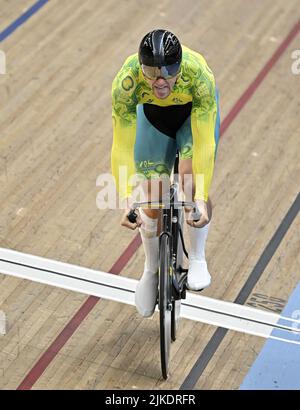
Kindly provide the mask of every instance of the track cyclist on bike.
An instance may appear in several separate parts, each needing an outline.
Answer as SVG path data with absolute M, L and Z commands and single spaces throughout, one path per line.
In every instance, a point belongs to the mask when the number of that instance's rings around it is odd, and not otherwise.
M 212 281 L 205 258 L 205 246 L 212 214 L 212 206 L 208 194 L 212 179 L 219 137 L 220 124 L 218 95 L 213 74 L 202 55 L 180 44 L 178 38 L 169 31 L 159 29 L 147 33 L 140 43 L 139 52 L 127 58 L 114 80 L 112 88 L 113 112 L 113 123 L 112 170 L 120 197 L 125 201 L 127 207 L 120 224 L 131 229 L 139 228 L 145 254 L 144 272 L 137 286 L 135 297 L 136 307 L 140 314 L 146 317 L 151 316 L 155 310 L 158 281 L 159 241 L 159 209 L 139 209 L 137 223 L 131 223 L 127 218 L 132 202 L 132 188 L 130 177 L 137 174 L 143 175 L 142 187 L 149 201 L 159 200 L 153 196 L 153 183 L 162 184 L 163 176 L 170 176 L 178 148 L 180 155 L 179 171 L 184 194 L 192 196 L 186 199 L 196 201 L 201 214 L 200 221 L 194 222 L 190 211 L 186 213 L 190 243 L 188 277 L 187 281 L 189 289 L 198 290 L 208 287 Z M 119 170 L 126 170 L 125 177 Z

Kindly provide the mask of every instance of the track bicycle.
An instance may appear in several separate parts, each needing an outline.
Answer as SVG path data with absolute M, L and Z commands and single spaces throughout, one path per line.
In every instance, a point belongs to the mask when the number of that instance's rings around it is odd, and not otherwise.
M 137 215 L 135 211 L 138 208 L 156 208 L 161 209 L 162 227 L 159 240 L 159 268 L 158 297 L 157 302 L 159 311 L 161 367 L 163 378 L 167 380 L 169 371 L 169 363 L 171 342 L 175 341 L 176 339 L 180 316 L 181 300 L 186 298 L 187 281 L 187 274 L 188 270 L 182 267 L 184 254 L 188 259 L 188 253 L 185 246 L 183 234 L 184 208 L 189 208 L 193 209 L 193 217 L 195 221 L 200 219 L 200 214 L 196 204 L 192 202 L 178 201 L 179 184 L 178 177 L 179 154 L 177 151 L 174 165 L 173 180 L 170 186 L 170 190 L 168 195 L 164 200 L 155 202 L 140 202 L 134 203 L 128 215 L 129 222 L 136 222 Z

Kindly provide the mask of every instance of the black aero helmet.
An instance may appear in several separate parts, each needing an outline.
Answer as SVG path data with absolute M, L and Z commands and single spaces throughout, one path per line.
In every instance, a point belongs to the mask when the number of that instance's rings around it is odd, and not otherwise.
M 157 29 L 152 31 L 145 35 L 140 44 L 139 51 L 139 61 L 141 65 L 153 67 L 159 67 L 171 65 L 176 64 L 180 65 L 182 57 L 182 48 L 180 43 L 178 39 L 174 34 L 169 31 L 161 29 Z

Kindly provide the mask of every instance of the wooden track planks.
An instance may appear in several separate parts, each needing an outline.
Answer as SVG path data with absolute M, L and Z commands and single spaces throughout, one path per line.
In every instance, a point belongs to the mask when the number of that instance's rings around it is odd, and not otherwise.
M 1 108 L 1 142 L 0 175 L 1 187 L 0 236 L 1 246 L 107 271 L 133 238 L 133 234 L 119 227 L 120 212 L 98 211 L 95 205 L 97 175 L 109 171 L 111 141 L 110 88 L 113 77 L 128 54 L 135 51 L 142 35 L 153 27 L 166 26 L 175 31 L 185 44 L 202 52 L 215 72 L 221 95 L 221 109 L 223 118 L 268 59 L 299 17 L 296 0 L 283 5 L 282 0 L 246 3 L 240 0 L 230 2 L 186 1 L 183 14 L 181 1 L 164 1 L 153 8 L 153 2 L 87 1 L 73 0 L 69 2 L 52 1 L 1 45 L 8 58 L 8 75 L 0 78 L 1 95 L 5 95 L 5 107 Z M 299 122 L 298 117 L 299 96 L 295 92 L 299 78 L 290 73 L 290 51 L 298 46 L 295 40 L 252 99 L 231 126 L 221 141 L 211 194 L 215 205 L 214 218 L 207 246 L 207 255 L 214 281 L 204 295 L 233 300 L 298 192 L 299 186 L 299 169 L 297 163 Z M 157 314 L 150 320 L 142 320 L 132 307 L 125 307 L 113 302 L 100 301 L 38 381 L 33 388 L 178 388 L 210 338 L 215 328 L 182 320 L 179 338 L 172 350 L 171 377 L 168 382 L 161 382 L 160 373 Z M 0 388 L 15 388 L 83 302 L 86 296 L 0 276 L 0 308 L 8 313 L 9 334 L 1 339 Z M 196 388 L 237 388 L 263 343 L 261 339 L 241 335 L 229 334 Z M 287 284 L 285 270 L 291 263 L 295 255 L 297 232 L 293 226 L 289 233 L 293 251 L 288 249 L 281 269 L 276 271 L 275 278 L 266 271 L 257 287 L 258 291 L 286 299 L 299 277 L 299 259 L 292 264 L 293 275 Z M 140 248 L 121 274 L 138 279 L 143 269 L 143 252 Z

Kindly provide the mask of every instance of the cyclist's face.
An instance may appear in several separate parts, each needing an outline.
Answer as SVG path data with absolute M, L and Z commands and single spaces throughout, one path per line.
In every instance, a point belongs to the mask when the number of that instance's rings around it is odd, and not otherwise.
M 177 80 L 178 76 L 178 75 L 174 77 L 169 79 L 165 79 L 162 77 L 158 77 L 158 78 L 154 80 L 148 79 L 146 76 L 145 78 L 147 82 L 151 87 L 155 96 L 159 99 L 163 99 L 167 98 L 170 94 Z

